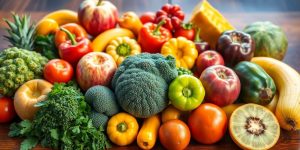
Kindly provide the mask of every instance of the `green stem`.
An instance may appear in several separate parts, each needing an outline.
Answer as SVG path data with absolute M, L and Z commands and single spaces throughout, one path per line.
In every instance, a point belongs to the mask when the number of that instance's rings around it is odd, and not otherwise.
M 103 0 L 99 0 L 96 6 L 97 6 L 101 5 L 102 1 Z
M 153 34 L 153 35 L 160 36 L 161 35 L 160 30 L 159 30 L 161 26 L 165 24 L 166 22 L 167 21 L 163 20 L 158 23 L 156 28 L 154 29 Z
M 68 37 L 71 41 L 72 45 L 76 45 L 77 43 L 75 39 L 75 37 L 72 33 L 71 35 L 71 32 L 64 28 L 60 27 L 60 30 L 64 32 L 68 35 Z
M 198 42 L 198 43 L 202 42 L 202 41 L 200 37 L 200 30 L 201 32 L 200 28 L 196 28 L 196 32 L 194 40 L 194 42 Z
M 123 43 L 119 45 L 118 45 L 116 49 L 118 55 L 122 56 L 126 56 L 130 53 L 131 49 L 131 48 L 128 44 L 124 43 Z
M 187 88 L 185 88 L 182 90 L 183 96 L 187 98 L 191 96 L 192 92 L 189 88 L 185 87 Z
M 117 130 L 120 132 L 125 132 L 127 129 L 128 128 L 126 123 L 124 122 L 122 122 L 117 125 Z

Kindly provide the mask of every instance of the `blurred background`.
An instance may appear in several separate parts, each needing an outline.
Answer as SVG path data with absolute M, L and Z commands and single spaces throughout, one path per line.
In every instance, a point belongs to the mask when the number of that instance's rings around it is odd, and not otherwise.
M 208 0 L 211 4 L 221 12 L 236 28 L 241 30 L 248 24 L 258 21 L 270 21 L 282 27 L 286 33 L 289 41 L 289 45 L 288 52 L 284 60 L 286 62 L 296 68 L 300 67 L 300 0 Z M 0 0 L 0 14 L 1 18 L 6 18 L 11 19 L 10 12 L 25 13 L 31 14 L 32 18 L 36 22 L 49 12 L 59 9 L 71 9 L 77 11 L 78 8 L 82 0 Z M 129 10 L 134 11 L 139 14 L 146 11 L 156 11 L 160 9 L 162 5 L 168 2 L 168 0 L 109 0 L 115 4 L 119 11 L 119 17 L 124 12 Z M 179 4 L 182 8 L 186 15 L 185 21 L 189 21 L 190 15 L 197 3 L 201 2 L 201 0 L 171 0 L 173 4 Z M 6 34 L 3 28 L 6 26 L 3 21 L 1 21 L 0 36 L 0 49 L 3 49 L 8 46 L 7 42 L 2 40 L 2 35 Z

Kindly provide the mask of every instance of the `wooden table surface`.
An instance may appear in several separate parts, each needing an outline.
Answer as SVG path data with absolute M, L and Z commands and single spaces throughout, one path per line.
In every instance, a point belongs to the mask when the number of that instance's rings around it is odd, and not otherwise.
M 270 21 L 282 27 L 288 38 L 289 44 L 287 53 L 283 61 L 291 66 L 300 72 L 300 0 L 276 0 L 276 2 L 269 0 L 253 0 L 249 1 L 241 0 L 229 0 L 225 1 L 215 0 L 209 0 L 236 28 L 241 30 L 248 24 L 257 21 Z M 25 13 L 31 14 L 32 19 L 36 22 L 46 14 L 49 12 L 59 9 L 68 9 L 77 10 L 81 1 L 82 0 L 21 0 L 23 1 L 15 0 L 0 0 L 0 14 L 1 18 L 11 18 L 10 12 Z M 123 0 L 112 0 L 119 10 L 120 13 L 130 10 L 136 11 L 139 14 L 144 11 L 155 11 L 168 1 L 158 0 L 134 0 Z M 272 149 L 276 150 L 283 149 L 295 150 L 300 149 L 300 131 L 292 132 L 282 131 L 281 136 L 277 144 Z M 5 149 L 19 149 L 21 139 L 15 138 L 9 138 L 7 135 L 9 128 L 9 124 L 0 124 L 0 150 Z M 228 134 L 219 142 L 213 145 L 204 145 L 198 144 L 192 141 L 188 149 L 238 149 L 238 147 L 233 143 Z M 173 3 L 179 4 L 186 13 L 187 14 L 186 21 L 189 19 L 192 9 L 199 0 L 174 0 Z M 2 36 L 6 34 L 3 28 L 7 26 L 1 20 L 0 34 L 1 38 L 0 43 L 0 50 L 8 47 L 9 43 L 3 40 Z M 137 149 L 139 148 L 134 144 L 127 147 L 115 147 L 112 149 L 119 149 L 123 150 L 130 149 Z M 164 149 L 160 146 L 156 146 L 155 149 Z M 44 149 L 38 146 L 36 149 Z

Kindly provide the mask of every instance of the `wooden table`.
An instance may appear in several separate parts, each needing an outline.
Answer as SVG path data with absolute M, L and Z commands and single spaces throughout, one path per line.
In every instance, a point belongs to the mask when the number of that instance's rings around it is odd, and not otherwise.
M 241 30 L 248 24 L 257 21 L 270 21 L 281 26 L 287 35 L 289 43 L 288 51 L 283 61 L 285 62 L 300 72 L 300 2 L 296 0 L 276 0 L 276 3 L 272 1 L 268 1 L 254 0 L 250 1 L 232 0 L 226 2 L 217 0 L 209 0 L 212 4 L 221 11 L 224 15 L 236 28 Z M 29 0 L 21 0 L 23 1 L 13 0 L 6 1 L 4 0 L 0 0 L 0 14 L 1 18 L 7 18 L 11 19 L 10 10 L 19 13 L 30 13 L 33 20 L 36 22 L 46 14 L 51 11 L 64 8 L 67 9 L 77 10 L 81 1 L 82 0 L 75 0 L 71 1 L 67 0 L 45 0 L 41 1 Z M 125 11 L 132 10 L 138 13 L 145 11 L 156 11 L 167 1 L 152 0 L 154 1 L 142 0 L 126 0 L 126 2 L 121 0 L 112 0 L 119 10 L 120 14 Z M 300 149 L 300 131 L 292 132 L 282 131 L 279 141 L 272 149 L 284 149 L 295 150 Z M 9 128 L 9 124 L 0 124 L 0 149 L 19 149 L 21 139 L 15 138 L 9 138 L 7 135 Z M 238 149 L 238 147 L 233 143 L 228 134 L 219 142 L 213 145 L 202 145 L 192 141 L 188 149 L 234 149 Z M 191 12 L 197 1 L 193 0 L 174 0 L 173 3 L 180 4 L 187 15 L 187 21 Z M 134 144 L 127 147 L 115 147 L 112 149 L 119 149 L 123 150 L 128 149 L 137 149 L 139 148 Z M 8 42 L 1 40 L 0 43 L 0 51 L 8 46 Z M 2 37 L 5 33 L 3 27 L 7 27 L 2 20 L 1 23 L 0 36 Z M 159 144 L 155 149 L 163 149 Z M 44 149 L 39 146 L 35 149 Z

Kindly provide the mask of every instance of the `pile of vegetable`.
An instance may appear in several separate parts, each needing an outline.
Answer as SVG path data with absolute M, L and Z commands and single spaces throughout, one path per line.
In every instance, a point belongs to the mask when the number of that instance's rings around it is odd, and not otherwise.
M 268 149 L 276 144 L 280 136 L 280 128 L 290 131 L 300 130 L 300 74 L 282 61 L 287 49 L 286 35 L 280 27 L 269 22 L 256 22 L 245 27 L 244 31 L 236 30 L 208 1 L 204 0 L 195 7 L 189 22 L 184 22 L 185 14 L 179 5 L 165 4 L 156 12 L 145 12 L 140 16 L 131 11 L 120 14 L 115 6 L 108 1 L 85 0 L 80 4 L 78 12 L 67 10 L 57 10 L 46 15 L 36 25 L 31 23 L 29 16 L 13 14 L 13 21 L 5 20 L 8 26 L 5 38 L 10 42 L 10 46 L 0 52 L 0 96 L 0 123 L 11 122 L 17 115 L 22 121 L 12 123 L 8 135 L 12 137 L 20 137 L 24 139 L 20 146 L 21 149 L 33 149 L 37 144 L 54 149 L 89 149 L 94 150 L 107 149 L 111 146 L 125 146 L 135 143 L 142 149 L 155 149 L 157 141 L 166 149 L 185 149 L 193 138 L 197 143 L 214 144 L 223 138 L 227 130 L 232 140 L 242 149 Z

